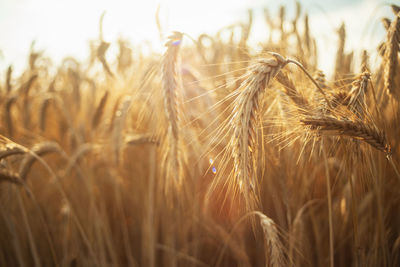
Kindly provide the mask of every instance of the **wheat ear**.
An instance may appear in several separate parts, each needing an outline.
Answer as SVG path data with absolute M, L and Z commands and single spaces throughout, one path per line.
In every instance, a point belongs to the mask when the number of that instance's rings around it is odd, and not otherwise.
M 249 67 L 247 78 L 243 82 L 240 87 L 242 90 L 236 100 L 234 112 L 234 132 L 231 144 L 233 151 L 234 166 L 236 185 L 243 187 L 245 195 L 246 203 L 247 208 L 251 208 L 248 198 L 250 191 L 254 193 L 256 180 L 255 175 L 255 159 L 254 154 L 257 148 L 257 134 L 258 118 L 260 110 L 260 102 L 265 89 L 273 78 L 287 63 L 286 59 L 278 54 L 272 53 L 274 58 L 268 59 L 261 59 L 255 64 Z
M 162 59 L 162 89 L 164 100 L 164 108 L 168 125 L 168 129 L 167 138 L 169 146 L 165 151 L 164 157 L 166 161 L 166 173 L 167 185 L 171 184 L 180 184 L 182 181 L 183 172 L 180 143 L 180 132 L 179 128 L 180 114 L 178 100 L 178 91 L 181 84 L 181 80 L 178 65 L 178 58 L 180 46 L 182 40 L 183 34 L 175 31 L 169 38 L 166 44 L 167 49 Z M 171 177 L 174 177 L 171 182 Z
M 369 59 L 369 55 L 367 51 L 365 50 L 364 49 L 362 53 L 361 68 L 361 72 L 365 72 L 370 70 Z
M 12 80 L 12 72 L 13 70 L 12 65 L 10 65 L 7 70 L 6 79 L 6 93 L 10 93 L 12 89 L 11 78 Z
M 144 144 L 150 144 L 159 145 L 159 140 L 157 140 L 157 138 L 151 134 L 143 134 L 139 135 L 139 134 L 137 135 L 129 135 L 125 137 L 124 144 L 130 146 L 132 146 Z
M 386 138 L 383 132 L 379 131 L 374 127 L 366 124 L 362 122 L 355 122 L 347 120 L 341 120 L 330 117 L 309 117 L 301 120 L 302 124 L 309 125 L 323 132 L 330 134 L 347 136 L 364 141 L 373 147 L 385 153 L 389 158 L 391 154 L 391 149 L 389 144 L 387 143 Z
M 270 218 L 266 215 L 260 211 L 254 211 L 249 212 L 236 221 L 231 230 L 231 234 L 227 236 L 225 243 L 217 260 L 215 266 L 220 266 L 222 259 L 222 257 L 228 245 L 235 244 L 229 241 L 232 237 L 232 233 L 236 231 L 238 227 L 250 217 L 254 216 L 258 216 L 260 219 L 260 224 L 262 228 L 264 235 L 265 258 L 266 262 L 266 266 L 271 266 L 275 267 L 282 266 L 289 266 L 286 258 L 287 252 L 284 247 L 281 241 L 279 236 L 280 232 L 275 222 Z M 246 257 L 246 254 L 243 256 Z
M 40 106 L 39 113 L 39 126 L 41 131 L 44 132 L 46 129 L 46 124 L 47 112 L 49 107 L 52 100 L 52 98 L 51 97 L 48 97 L 44 98 Z
M 314 78 L 318 84 L 322 89 L 329 89 L 328 85 L 327 84 L 326 77 L 323 71 L 321 70 L 317 70 L 314 74 Z
M 0 159 L 1 159 L 14 155 L 27 153 L 28 151 L 28 149 L 16 143 L 1 135 L 0 136 Z
M 343 68 L 345 59 L 344 49 L 345 45 L 346 35 L 345 25 L 343 22 L 337 32 L 338 33 L 339 41 L 337 53 L 336 55 L 335 72 L 334 76 L 336 81 L 337 80 L 340 79 L 341 72 Z
M 264 235 L 266 257 L 268 254 L 269 258 L 265 260 L 271 264 L 269 265 L 275 267 L 282 266 L 286 266 L 285 262 L 284 247 L 280 240 L 278 230 L 276 225 L 274 221 L 266 215 L 261 212 L 257 211 L 255 213 L 259 216 L 261 225 Z
M 106 74 L 113 78 L 114 76 L 114 75 L 109 66 L 106 59 L 105 55 L 110 45 L 111 44 L 103 41 L 102 41 L 97 50 L 97 56 L 103 67 L 106 72 Z
M 385 46 L 385 50 L 384 59 L 386 63 L 384 67 L 384 87 L 387 93 L 393 96 L 399 101 L 399 92 L 394 91 L 396 87 L 395 84 L 396 70 L 398 66 L 398 61 L 397 54 L 399 50 L 400 34 L 400 13 L 398 13 L 396 17 L 392 22 L 388 31 L 388 36 L 387 41 Z

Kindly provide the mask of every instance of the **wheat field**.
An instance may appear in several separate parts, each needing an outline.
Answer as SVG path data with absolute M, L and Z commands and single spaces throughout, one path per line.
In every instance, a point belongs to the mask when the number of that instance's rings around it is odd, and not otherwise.
M 346 29 L 344 23 L 331 33 L 337 52 L 331 76 L 319 69 L 318 58 L 326 51 L 317 45 L 306 11 L 296 2 L 296 17 L 287 17 L 283 5 L 278 12 L 265 9 L 265 22 L 269 28 L 261 51 L 257 52 L 248 40 L 252 30 L 253 12 L 248 10 L 248 21 L 223 27 L 214 35 L 203 34 L 195 38 L 181 32 L 159 32 L 161 40 L 165 45 L 163 52 L 136 53 L 125 40 L 116 41 L 120 52 L 111 60 L 106 56 L 110 44 L 102 35 L 103 13 L 99 25 L 99 38 L 92 43 L 87 62 L 68 57 L 55 67 L 44 52 L 31 48 L 27 68 L 17 75 L 9 66 L 0 82 L 0 266 L 332 266 L 400 266 L 400 10 L 398 5 L 387 5 L 393 12 L 391 17 L 381 19 L 387 33 L 377 50 L 377 64 L 371 64 L 372 58 L 366 50 L 359 54 L 345 51 Z

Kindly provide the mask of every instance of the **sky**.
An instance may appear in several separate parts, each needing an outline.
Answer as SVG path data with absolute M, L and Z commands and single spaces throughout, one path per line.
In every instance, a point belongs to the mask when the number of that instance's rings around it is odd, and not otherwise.
M 99 19 L 102 13 L 106 11 L 103 28 L 105 41 L 112 42 L 111 49 L 116 49 L 116 41 L 120 36 L 134 44 L 139 44 L 146 40 L 151 45 L 152 49 L 159 50 L 162 46 L 156 26 L 155 14 L 158 7 L 163 31 L 167 33 L 176 30 L 184 32 L 194 37 L 202 33 L 214 33 L 219 29 L 235 22 L 246 21 L 248 8 L 254 9 L 255 20 L 250 41 L 256 43 L 260 38 L 260 33 L 266 32 L 263 8 L 267 7 L 273 15 L 277 15 L 279 5 L 284 4 L 289 8 L 287 17 L 293 17 L 294 0 L 279 1 L 275 0 L 138 0 L 115 0 L 111 1 L 101 0 L 0 0 L 0 73 L 2 77 L 8 65 L 13 64 L 15 70 L 22 70 L 27 64 L 27 57 L 31 43 L 35 39 L 35 49 L 45 50 L 45 55 L 53 59 L 56 63 L 66 56 L 73 56 L 79 59 L 85 59 L 88 55 L 88 40 L 93 40 L 98 37 Z M 324 1 L 312 0 L 302 0 L 303 10 L 310 14 L 311 31 L 319 41 L 320 53 L 324 55 L 320 67 L 327 72 L 333 61 L 337 40 L 336 30 L 343 20 L 346 24 L 348 34 L 346 50 L 356 49 L 356 53 L 365 47 L 372 51 L 384 37 L 383 27 L 380 23 L 380 18 L 384 16 L 392 16 L 387 2 L 376 0 L 328 0 Z

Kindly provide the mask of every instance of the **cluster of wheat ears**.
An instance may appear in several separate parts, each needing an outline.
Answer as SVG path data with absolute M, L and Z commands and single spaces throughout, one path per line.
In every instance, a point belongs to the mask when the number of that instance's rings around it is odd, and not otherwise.
M 247 42 L 252 29 L 253 13 L 249 11 L 247 22 L 225 27 L 212 36 L 203 33 L 196 40 L 176 31 L 166 39 L 165 53 L 142 53 L 141 45 L 133 47 L 123 40 L 118 41 L 119 56 L 111 61 L 106 55 L 110 44 L 103 39 L 101 17 L 99 39 L 92 42 L 90 58 L 82 63 L 69 56 L 57 68 L 44 53 L 31 47 L 28 68 L 16 78 L 10 65 L 0 88 L 0 266 L 339 266 L 400 266 L 400 260 L 400 95 L 400 7 L 391 4 L 394 16 L 382 19 L 387 35 L 373 57 L 365 50 L 359 57 L 345 50 L 346 31 L 344 24 L 337 30 L 338 48 L 331 81 L 318 67 L 318 49 L 310 28 L 308 17 L 297 2 L 295 18 L 287 18 L 284 7 L 280 8 L 278 16 L 265 15 L 269 30 L 256 49 Z M 374 69 L 369 68 L 371 59 L 378 63 Z M 165 35 L 159 24 L 161 39 Z

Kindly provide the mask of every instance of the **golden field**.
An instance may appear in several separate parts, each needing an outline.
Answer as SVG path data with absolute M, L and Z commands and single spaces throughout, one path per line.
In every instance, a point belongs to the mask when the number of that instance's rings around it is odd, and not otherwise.
M 107 53 L 110 43 L 104 40 L 102 31 L 103 15 L 100 19 L 98 39 L 91 42 L 89 59 L 83 62 L 68 56 L 55 68 L 42 50 L 31 49 L 27 68 L 17 76 L 10 65 L 0 82 L 0 266 L 313 266 L 400 266 L 400 60 L 400 7 L 391 4 L 392 16 L 381 20 L 387 33 L 377 50 L 378 64 L 370 64 L 372 57 L 365 51 L 360 54 L 345 51 L 346 29 L 344 24 L 331 33 L 333 42 L 338 43 L 332 78 L 319 69 L 318 60 L 325 52 L 317 43 L 306 13 L 297 2 L 295 17 L 288 17 L 283 6 L 277 13 L 264 10 L 269 32 L 259 34 L 267 37 L 258 53 L 248 40 L 253 25 L 253 12 L 249 10 L 248 21 L 223 27 L 214 35 L 203 34 L 195 39 L 182 32 L 164 32 L 159 24 L 160 39 L 166 44 L 163 52 L 139 53 L 123 40 L 116 42 L 120 52 L 111 60 Z

